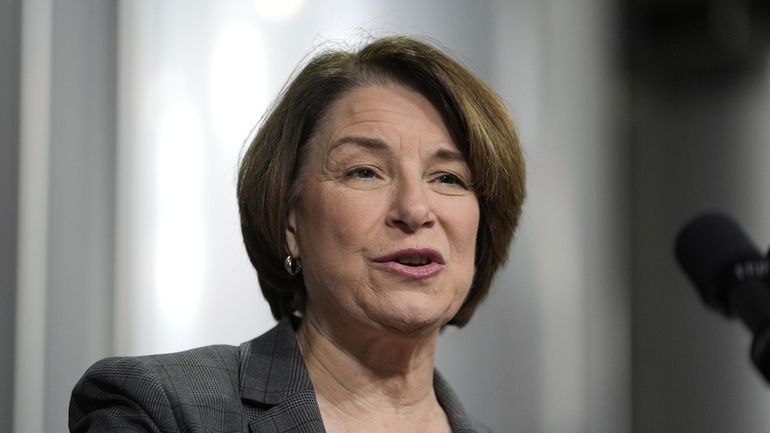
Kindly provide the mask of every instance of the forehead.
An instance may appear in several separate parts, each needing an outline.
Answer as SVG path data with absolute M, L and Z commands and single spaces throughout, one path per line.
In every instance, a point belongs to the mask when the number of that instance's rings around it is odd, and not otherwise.
M 345 94 L 332 104 L 320 132 L 332 141 L 334 137 L 354 132 L 381 135 L 395 134 L 417 138 L 421 141 L 440 142 L 455 146 L 439 112 L 426 98 L 419 93 L 400 85 L 394 84 L 359 87 Z

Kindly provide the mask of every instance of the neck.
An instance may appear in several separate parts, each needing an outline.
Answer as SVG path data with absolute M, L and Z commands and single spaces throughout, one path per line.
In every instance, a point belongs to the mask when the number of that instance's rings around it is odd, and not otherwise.
M 385 330 L 362 332 L 360 326 L 333 326 L 308 312 L 297 333 L 298 342 L 317 395 L 324 422 L 330 425 L 345 425 L 345 429 L 355 431 L 350 423 L 360 422 L 362 427 L 368 426 L 367 431 L 378 431 L 371 426 L 381 426 L 392 431 L 408 431 L 407 426 L 446 426 L 446 418 L 437 401 L 433 388 L 434 355 L 438 337 L 438 329 L 424 334 L 407 336 Z M 441 430 L 424 427 L 423 431 Z

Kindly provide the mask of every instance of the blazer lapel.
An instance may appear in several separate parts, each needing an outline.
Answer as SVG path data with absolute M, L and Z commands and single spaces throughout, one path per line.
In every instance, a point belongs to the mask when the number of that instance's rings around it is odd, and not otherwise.
M 273 329 L 259 337 L 241 345 L 240 389 L 250 433 L 321 433 L 325 432 L 313 387 L 297 344 L 291 323 L 288 318 L 284 318 Z
M 459 399 L 443 377 L 437 370 L 434 370 L 434 390 L 439 403 L 444 410 L 449 420 L 453 433 L 473 433 L 490 431 L 483 427 L 468 416 Z
M 324 433 L 325 431 L 312 383 L 297 344 L 291 323 L 288 318 L 284 318 L 271 330 L 259 337 L 240 346 L 240 389 L 246 424 L 250 433 Z M 453 432 L 458 433 L 470 433 L 487 431 L 468 416 L 458 398 L 440 374 L 434 371 L 434 389 L 439 402 L 448 416 Z
M 325 431 L 315 398 L 313 390 L 294 394 L 282 402 L 272 407 L 249 422 L 249 432 L 254 433 L 282 433 L 286 432 L 301 433 L 324 433 Z

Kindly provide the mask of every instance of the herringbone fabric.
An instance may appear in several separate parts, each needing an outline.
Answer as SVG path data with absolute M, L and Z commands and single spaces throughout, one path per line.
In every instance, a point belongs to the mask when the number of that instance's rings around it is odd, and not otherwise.
M 69 427 L 72 433 L 180 432 L 185 433 L 312 433 L 325 432 L 311 382 L 295 339 L 292 324 L 285 318 L 274 328 L 261 336 L 238 347 L 221 345 L 204 347 L 178 353 L 136 357 L 107 358 L 93 365 L 74 388 L 70 404 Z M 436 394 L 449 419 L 455 433 L 488 432 L 469 419 L 455 395 L 437 372 L 433 381 Z

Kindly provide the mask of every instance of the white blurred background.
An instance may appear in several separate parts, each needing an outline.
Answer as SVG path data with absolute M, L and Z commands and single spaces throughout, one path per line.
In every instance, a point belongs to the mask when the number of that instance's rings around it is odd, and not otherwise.
M 86 368 L 100 357 L 180 350 L 215 343 L 237 344 L 264 332 L 274 323 L 241 243 L 235 196 L 236 168 L 244 140 L 297 65 L 318 48 L 356 45 L 372 36 L 401 33 L 430 38 L 492 85 L 505 99 L 519 126 L 527 156 L 529 196 L 507 266 L 498 275 L 489 298 L 466 328 L 444 332 L 438 364 L 470 411 L 497 432 L 570 433 L 757 433 L 770 431 L 770 393 L 748 361 L 749 332 L 706 310 L 673 262 L 672 247 L 677 228 L 699 211 L 718 208 L 735 215 L 762 248 L 770 243 L 770 81 L 767 45 L 747 48 L 756 25 L 738 13 L 755 2 L 677 1 L 719 9 L 703 18 L 717 29 L 703 37 L 735 56 L 697 55 L 699 44 L 674 32 L 649 34 L 667 17 L 696 9 L 670 7 L 661 1 L 559 0 L 422 1 L 390 0 L 224 0 L 0 0 L 0 204 L 0 431 L 24 433 L 65 431 L 69 391 Z M 684 20 L 672 28 L 686 31 L 693 22 Z M 659 46 L 680 48 L 664 56 Z

